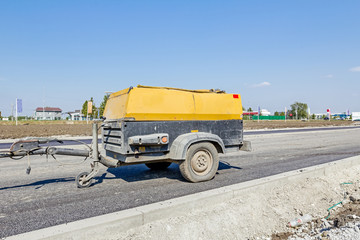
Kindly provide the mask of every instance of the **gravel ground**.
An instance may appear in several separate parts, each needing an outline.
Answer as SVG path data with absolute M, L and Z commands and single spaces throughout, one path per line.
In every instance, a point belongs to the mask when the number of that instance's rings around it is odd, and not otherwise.
M 360 175 L 360 165 L 352 168 L 335 170 L 331 175 L 321 176 L 313 176 L 285 182 L 279 184 L 275 183 L 265 188 L 261 186 L 243 194 L 239 197 L 215 206 L 196 210 L 181 217 L 173 217 L 153 222 L 137 228 L 129 230 L 111 238 L 119 240 L 166 239 L 180 240 L 185 239 L 250 239 L 263 240 L 273 239 L 277 240 L 288 239 L 314 239 L 325 240 L 360 239 L 360 190 L 358 182 Z M 304 214 L 310 214 L 314 220 L 298 227 L 292 228 L 287 225 L 289 221 Z M 328 209 L 340 202 L 344 202 L 329 210 L 331 215 L 325 220 L 329 213 Z
M 284 239 L 295 240 L 305 239 L 308 240 L 312 239 L 321 240 L 348 240 L 352 239 L 356 240 L 360 239 L 360 199 L 356 199 L 352 196 L 350 196 L 350 202 L 347 198 L 344 200 L 344 204 L 339 205 L 338 209 L 334 212 L 332 216 L 327 219 L 326 218 L 319 218 L 295 228 L 288 232 L 282 233 L 277 233 L 272 235 L 271 239 L 280 240 Z

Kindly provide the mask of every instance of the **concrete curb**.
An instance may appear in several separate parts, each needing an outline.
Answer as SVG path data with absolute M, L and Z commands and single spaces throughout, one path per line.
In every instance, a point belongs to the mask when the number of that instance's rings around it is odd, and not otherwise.
M 200 211 L 205 207 L 213 206 L 230 200 L 234 198 L 240 197 L 246 193 L 268 188 L 276 185 L 289 183 L 308 178 L 326 176 L 331 176 L 332 173 L 360 164 L 360 156 L 356 156 L 333 162 L 293 171 L 283 173 L 259 179 L 211 190 L 169 200 L 113 213 L 81 220 L 69 223 L 38 230 L 5 238 L 9 240 L 34 239 L 82 239 L 86 238 L 93 239 L 98 239 L 117 234 L 128 229 L 135 228 L 162 219 L 182 216 L 191 212 Z

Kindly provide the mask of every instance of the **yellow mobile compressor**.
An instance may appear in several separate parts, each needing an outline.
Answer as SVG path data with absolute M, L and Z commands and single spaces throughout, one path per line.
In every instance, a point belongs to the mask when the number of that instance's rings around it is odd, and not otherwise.
M 165 169 L 172 163 L 177 163 L 184 178 L 191 182 L 197 182 L 210 180 L 215 176 L 219 163 L 219 153 L 227 153 L 241 150 L 250 151 L 251 147 L 250 142 L 243 141 L 243 127 L 241 98 L 239 94 L 229 94 L 219 90 L 189 90 L 160 87 L 138 86 L 132 87 L 110 94 L 104 112 L 104 116 L 101 122 L 102 148 L 99 152 L 98 140 L 98 122 L 93 123 L 93 141 L 88 150 L 83 150 L 60 148 L 53 146 L 43 147 L 42 144 L 53 142 L 63 142 L 59 139 L 39 138 L 28 138 L 14 143 L 8 152 L 0 153 L 0 157 L 10 157 L 15 158 L 21 156 L 40 154 L 53 155 L 65 155 L 91 157 L 93 161 L 91 165 L 91 173 L 83 172 L 76 177 L 77 186 L 81 188 L 90 186 L 93 178 L 97 173 L 100 163 L 108 167 L 116 167 L 134 164 L 143 164 L 152 169 Z

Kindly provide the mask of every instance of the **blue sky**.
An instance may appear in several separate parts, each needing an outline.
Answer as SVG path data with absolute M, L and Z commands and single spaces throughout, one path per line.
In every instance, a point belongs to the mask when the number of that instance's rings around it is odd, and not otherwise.
M 282 111 L 296 101 L 307 103 L 313 113 L 323 113 L 329 107 L 333 112 L 360 111 L 360 1 L 296 0 L 201 1 L 135 1 L 93 1 L 1 0 L 0 5 L 0 111 L 6 116 L 11 114 L 11 107 L 17 97 L 23 100 L 23 114 L 31 115 L 36 108 L 44 106 L 59 107 L 64 111 L 80 110 L 84 101 L 93 97 L 98 107 L 106 91 L 116 91 L 139 84 L 154 86 L 165 86 L 192 89 L 220 88 L 230 93 L 241 93 L 244 108 L 260 106 L 271 111 Z

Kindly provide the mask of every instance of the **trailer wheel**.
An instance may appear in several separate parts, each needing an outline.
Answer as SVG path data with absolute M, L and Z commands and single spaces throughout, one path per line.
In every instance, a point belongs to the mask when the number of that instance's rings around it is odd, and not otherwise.
M 91 179 L 87 181 L 85 181 L 85 178 L 90 174 L 87 172 L 83 172 L 78 175 L 77 174 L 76 181 L 75 179 L 78 188 L 86 188 L 90 186 L 92 182 L 93 179 Z
M 158 162 L 154 163 L 146 163 L 145 165 L 152 170 L 164 170 L 168 168 L 171 164 L 171 162 Z
M 218 153 L 214 145 L 208 142 L 203 142 L 201 143 L 197 143 L 190 146 L 187 152 L 186 159 L 181 163 L 179 167 L 182 175 L 185 179 L 191 182 L 198 182 L 211 180 L 215 175 L 218 168 L 219 162 L 219 158 Z

